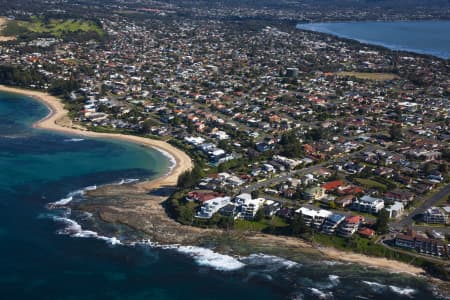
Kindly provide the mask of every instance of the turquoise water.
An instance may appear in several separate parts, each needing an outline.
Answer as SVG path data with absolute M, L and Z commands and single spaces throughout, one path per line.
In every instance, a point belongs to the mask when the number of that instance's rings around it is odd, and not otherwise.
M 131 144 L 90 139 L 80 140 L 76 137 L 63 135 L 29 128 L 31 124 L 48 113 L 42 105 L 27 98 L 0 93 L 0 299 L 227 299 L 355 299 L 360 296 L 370 299 L 438 299 L 433 294 L 432 287 L 423 280 L 405 275 L 392 274 L 356 265 L 317 260 L 305 255 L 298 264 L 275 257 L 259 255 L 237 258 L 221 255 L 205 249 L 197 248 L 164 249 L 143 244 L 132 246 L 121 245 L 117 242 L 134 234 L 127 229 L 104 224 L 93 226 L 92 216 L 85 213 L 63 210 L 46 210 L 46 204 L 65 198 L 72 192 L 88 186 L 117 182 L 123 179 L 157 177 L 167 170 L 168 162 L 160 153 Z
M 332 34 L 340 37 L 352 39 L 365 43 L 383 46 L 395 50 L 403 50 L 425 54 L 429 54 L 446 59 L 450 58 L 450 21 L 404 21 L 382 22 L 366 21 L 368 22 L 344 22 L 322 23 L 298 24 L 297 28 L 325 33 Z

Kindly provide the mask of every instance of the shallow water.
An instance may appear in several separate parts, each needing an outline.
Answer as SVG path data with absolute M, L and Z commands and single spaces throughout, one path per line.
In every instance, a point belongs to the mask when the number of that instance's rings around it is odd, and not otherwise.
M 83 188 L 108 183 L 118 183 L 123 179 L 156 177 L 165 172 L 170 164 L 161 153 L 127 143 L 78 138 L 29 128 L 32 123 L 47 114 L 47 109 L 40 104 L 24 97 L 0 94 L 0 289 L 2 299 L 319 299 L 355 299 L 360 296 L 370 299 L 437 299 L 432 293 L 432 287 L 422 280 L 408 276 L 388 273 L 355 265 L 316 260 L 306 255 L 297 263 L 272 256 L 258 254 L 237 258 L 219 254 L 207 249 L 196 247 L 156 247 L 147 243 L 124 245 L 120 242 L 133 236 L 137 241 L 141 237 L 127 228 L 100 223 L 90 214 L 70 211 L 66 209 L 46 210 L 46 204 L 71 197 L 81 197 Z

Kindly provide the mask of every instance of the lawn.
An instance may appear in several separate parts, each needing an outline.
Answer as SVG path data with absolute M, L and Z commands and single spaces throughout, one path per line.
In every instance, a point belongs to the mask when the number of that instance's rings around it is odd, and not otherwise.
M 288 225 L 280 218 L 276 216 L 274 216 L 271 220 L 265 219 L 264 219 L 260 221 L 238 220 L 235 221 L 235 229 L 246 231 L 258 231 L 258 232 L 262 231 L 271 225 L 275 226 L 276 227 L 284 227 Z
M 29 21 L 17 20 L 8 22 L 7 26 L 4 30 L 5 34 L 19 36 L 28 33 L 45 34 L 49 34 L 56 37 L 63 37 L 66 33 L 85 32 L 94 32 L 101 36 L 105 34 L 103 30 L 93 21 L 70 19 L 54 19 L 46 20 L 36 17 L 32 17 Z
M 376 181 L 369 179 L 360 178 L 356 178 L 355 181 L 359 183 L 361 185 L 367 188 L 373 188 L 378 189 L 387 190 L 387 186 L 386 185 Z
M 338 72 L 337 74 L 338 76 L 347 77 L 354 77 L 360 79 L 369 80 L 380 81 L 384 81 L 391 80 L 399 78 L 399 76 L 395 74 L 389 73 L 375 73 L 355 72 Z

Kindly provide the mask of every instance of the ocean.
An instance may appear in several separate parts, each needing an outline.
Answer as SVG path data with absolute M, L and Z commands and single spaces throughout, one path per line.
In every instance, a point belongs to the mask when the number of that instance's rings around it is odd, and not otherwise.
M 389 22 L 373 21 L 364 21 L 362 22 L 341 22 L 319 23 L 299 24 L 296 28 L 307 30 L 331 34 L 344 38 L 353 39 L 364 43 L 377 45 L 386 47 L 393 50 L 401 50 L 432 55 L 446 59 L 450 59 L 450 21 L 393 21 Z
M 31 128 L 32 123 L 48 114 L 47 108 L 32 99 L 0 92 L 0 292 L 3 299 L 259 299 L 440 299 L 434 287 L 423 279 L 406 275 L 391 273 L 358 265 L 319 259 L 308 254 L 295 258 L 296 262 L 278 257 L 258 253 L 240 257 L 232 257 L 199 247 L 158 246 L 137 240 L 136 244 L 124 245 L 120 241 L 135 234 L 129 229 L 108 224 L 90 226 L 93 218 L 91 214 L 66 210 L 48 210 L 47 203 L 54 202 L 66 203 L 73 197 L 81 197 L 84 190 L 106 183 L 120 184 L 127 180 L 159 177 L 169 168 L 169 161 L 161 153 L 128 143 L 94 139 L 87 139 Z

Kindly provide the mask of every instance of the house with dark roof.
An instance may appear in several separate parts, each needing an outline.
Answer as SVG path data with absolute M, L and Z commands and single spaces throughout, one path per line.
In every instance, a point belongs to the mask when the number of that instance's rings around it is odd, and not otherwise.
M 448 256 L 448 246 L 443 242 L 437 239 L 428 238 L 418 235 L 416 231 L 412 230 L 408 230 L 407 234 L 398 234 L 395 238 L 394 242 L 395 246 L 409 249 L 414 250 L 420 253 L 436 256 Z

